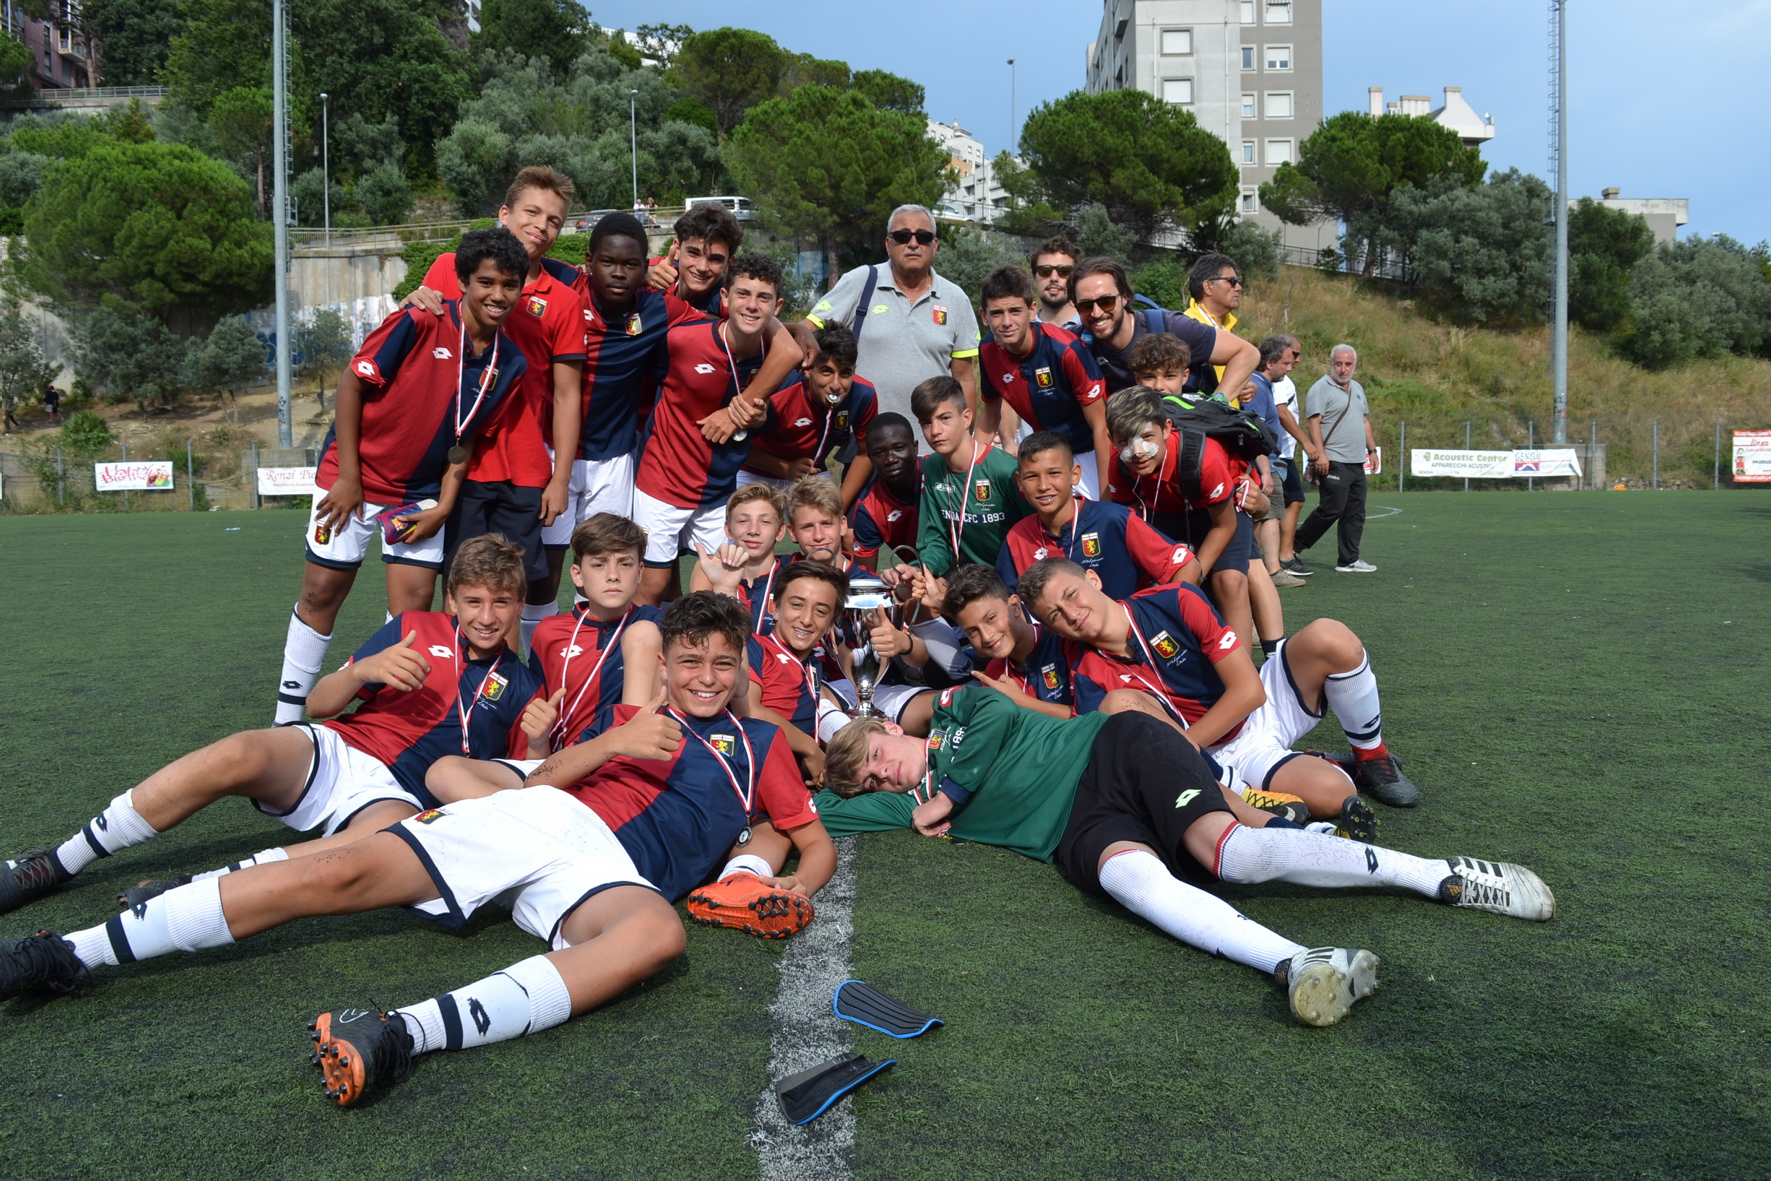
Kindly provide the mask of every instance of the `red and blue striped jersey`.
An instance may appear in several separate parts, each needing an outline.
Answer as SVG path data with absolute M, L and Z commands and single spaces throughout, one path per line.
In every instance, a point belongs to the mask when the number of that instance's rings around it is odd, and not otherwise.
M 409 632 L 417 632 L 413 647 L 431 666 L 423 686 L 412 691 L 388 690 L 382 684 L 366 684 L 358 693 L 361 703 L 354 712 L 321 723 L 339 734 L 345 743 L 387 765 L 398 782 L 428 806 L 438 806 L 424 786 L 426 772 L 437 759 L 453 754 L 480 759 L 527 756 L 527 738 L 519 725 L 523 711 L 541 692 L 540 683 L 508 646 L 494 658 L 470 660 L 453 616 L 438 611 L 402 612 L 377 631 L 349 660 L 354 664 L 398 643 Z
M 1152 693 L 1188 726 L 1200 719 L 1223 694 L 1224 686 L 1213 666 L 1244 646 L 1236 632 L 1228 627 L 1198 587 L 1183 583 L 1147 589 L 1120 603 L 1132 621 L 1129 658 L 1122 658 L 1076 642 L 1066 642 L 1065 653 L 1072 669 L 1075 703 L 1079 714 L 1097 711 L 1107 693 L 1120 688 Z M 1241 722 L 1218 741 L 1228 742 L 1241 731 Z
M 717 870 L 745 826 L 766 814 L 778 829 L 794 829 L 818 817 L 788 744 L 774 724 L 722 714 L 707 720 L 677 715 L 684 731 L 680 748 L 666 760 L 641 760 L 619 755 L 567 790 L 596 812 L 616 835 L 642 875 L 674 902 Z M 639 713 L 639 707 L 620 705 L 614 709 L 614 723 L 620 725 Z M 748 787 L 752 792 L 747 806 L 739 791 Z
M 822 681 L 817 652 L 805 661 L 771 634 L 759 637 L 753 636 L 748 645 L 748 655 L 752 680 L 760 687 L 762 704 L 780 715 L 808 736 L 815 736 L 819 688 Z
M 1119 457 L 1114 458 L 1108 496 L 1115 502 L 1133 506 L 1139 516 L 1147 519 L 1151 512 L 1180 513 L 1192 508 L 1204 508 L 1228 499 L 1235 494 L 1241 469 L 1217 440 L 1206 436 L 1201 457 L 1200 489 L 1197 496 L 1190 497 L 1178 476 L 1180 432 L 1171 430 L 1156 472 L 1144 477 L 1135 476 Z
M 919 527 L 919 509 L 922 487 L 922 472 L 919 465 L 916 477 L 916 488 L 909 500 L 900 500 L 887 484 L 876 474 L 856 502 L 849 516 L 856 559 L 874 560 L 882 549 L 891 549 L 901 545 L 915 546 Z
M 987 676 L 998 679 L 1008 677 L 1016 681 L 1027 694 L 1037 700 L 1074 709 L 1070 669 L 1063 640 L 1036 622 L 1028 620 L 1036 635 L 1034 646 L 1025 660 L 1018 665 L 1007 657 L 990 661 L 984 671 Z
M 746 580 L 741 578 L 737 590 L 737 598 L 751 612 L 754 635 L 764 635 L 773 630 L 773 601 L 772 592 L 776 580 L 790 560 L 777 555 L 767 571 L 753 579 Z
M 816 460 L 819 469 L 828 471 L 827 458 L 834 449 L 839 455 L 847 455 L 853 440 L 864 433 L 878 412 L 877 390 L 863 378 L 855 377 L 847 395 L 834 407 L 815 403 L 802 374 L 796 371 L 770 398 L 772 420 L 768 428 L 754 437 L 754 449 L 788 462 L 806 458 Z M 769 474 L 747 463 L 744 469 L 758 474 Z
M 585 323 L 585 377 L 583 391 L 583 422 L 578 459 L 597 462 L 632 453 L 638 448 L 640 423 L 650 411 L 665 357 L 663 350 L 666 334 L 673 325 L 700 320 L 700 314 L 679 301 L 673 309 L 662 294 L 645 287 L 638 292 L 628 312 L 610 314 L 596 299 L 586 277 L 580 277 Z
M 553 363 L 585 359 L 583 296 L 576 288 L 577 268 L 544 257 L 540 276 L 525 286 L 516 308 L 507 315 L 503 329 L 522 351 L 527 366 L 519 386 L 505 400 L 496 416 L 482 429 L 465 477 L 478 482 L 508 481 L 520 487 L 544 488 L 554 472 L 549 452 L 553 434 Z M 450 299 L 461 298 L 453 251 L 440 255 L 425 276 L 423 284 Z
M 637 488 L 654 499 L 681 508 L 703 508 L 723 503 L 735 488 L 737 475 L 750 446 L 749 436 L 714 445 L 703 436 L 698 425 L 701 419 L 726 405 L 746 387 L 760 369 L 766 349 L 740 361 L 733 357 L 719 333 L 723 322 L 706 320 L 670 328 L 667 334 L 668 369 L 648 426 L 635 482 Z M 766 421 L 755 430 L 768 430 Z
M 349 365 L 364 389 L 359 438 L 359 455 L 364 497 L 372 503 L 396 505 L 439 495 L 449 450 L 456 444 L 457 377 L 464 443 L 488 424 L 527 370 L 522 350 L 500 330 L 494 343 L 475 357 L 469 341 L 465 362 L 457 356 L 462 347 L 461 322 L 457 303 L 447 300 L 442 317 L 418 308 L 399 309 L 372 332 Z M 326 436 L 315 484 L 329 490 L 339 476 L 335 425 Z M 498 358 L 497 370 L 485 377 L 494 350 Z
M 538 623 L 530 643 L 530 670 L 543 687 L 545 697 L 564 689 L 553 745 L 555 750 L 590 739 L 609 727 L 613 708 L 621 702 L 626 672 L 620 642 L 630 625 L 644 620 L 656 624 L 662 617 L 662 608 L 635 603 L 620 620 L 604 621 L 590 615 L 582 603 L 569 614 L 548 616 Z
M 1016 357 L 988 334 L 980 344 L 981 397 L 991 400 L 1006 400 L 1032 430 L 1054 430 L 1065 436 L 1076 455 L 1092 454 L 1095 447 L 1094 435 L 1081 409 L 1105 398 L 1105 384 L 1092 354 L 1073 334 L 1057 326 L 1035 320 L 1031 327 L 1034 337 L 1032 348 L 1024 357 Z
M 684 284 L 680 279 L 671 290 L 661 293 L 671 306 L 672 324 L 686 322 L 693 319 L 704 318 L 718 320 L 727 318 L 727 310 L 724 302 L 725 288 L 723 282 L 717 283 L 705 293 L 692 299 L 683 296 Z
M 1035 562 L 1048 558 L 1064 557 L 1096 573 L 1101 580 L 1103 592 L 1113 599 L 1126 599 L 1147 586 L 1168 582 L 1194 556 L 1188 546 L 1174 542 L 1122 505 L 1094 501 L 1077 496 L 1072 521 L 1056 536 L 1047 531 L 1037 516 L 1025 517 L 1011 528 L 996 562 L 996 569 L 1011 590 L 1017 586 L 1019 576 Z

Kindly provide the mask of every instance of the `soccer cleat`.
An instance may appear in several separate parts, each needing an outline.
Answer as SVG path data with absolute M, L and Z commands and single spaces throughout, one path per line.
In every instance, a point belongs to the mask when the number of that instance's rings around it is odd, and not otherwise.
M 1391 755 L 1385 754 L 1374 758 L 1356 759 L 1349 773 L 1359 790 L 1388 805 L 1396 807 L 1414 807 L 1420 802 L 1419 789 L 1401 773 L 1398 763 Z
M 22 854 L 0 873 L 0 913 L 5 913 L 52 892 L 73 877 L 63 870 L 52 851 L 38 849 Z
M 801 894 L 769 885 L 752 873 L 736 872 L 710 885 L 699 888 L 688 896 L 687 909 L 690 919 L 703 926 L 736 928 L 763 938 L 785 938 L 803 929 L 813 920 L 815 912 L 811 901 Z
M 64 994 L 72 991 L 87 969 L 75 953 L 73 944 L 52 931 L 42 930 L 30 936 L 14 940 L 0 940 L 0 1001 L 32 992 Z
M 119 894 L 117 900 L 120 910 L 130 910 L 144 905 L 149 901 L 175 888 L 189 884 L 193 880 L 191 875 L 180 875 L 176 878 L 144 881 Z
M 1280 588 L 1292 588 L 1306 585 L 1306 579 L 1282 567 L 1270 576 L 1274 586 Z
M 1530 869 L 1516 864 L 1457 857 L 1447 860 L 1452 872 L 1438 887 L 1441 900 L 1453 906 L 1476 909 L 1532 921 L 1549 921 L 1555 914 L 1555 899 L 1548 885 Z
M 1268 812 L 1299 825 L 1305 824 L 1309 819 L 1308 807 L 1300 797 L 1283 793 L 1267 791 L 1249 786 L 1241 794 L 1245 803 L 1258 810 Z
M 323 1013 L 308 1025 L 315 1045 L 309 1059 L 322 1069 L 324 1093 L 340 1107 L 354 1105 L 377 1086 L 385 1087 L 406 1079 L 415 1063 L 414 1043 L 401 1014 L 352 1008 Z
M 1379 821 L 1373 809 L 1364 799 L 1354 794 L 1344 800 L 1339 817 L 1333 828 L 1333 835 L 1370 844 L 1376 840 Z
M 1304 950 L 1293 956 L 1280 975 L 1287 987 L 1290 1006 L 1298 1019 L 1306 1025 L 1325 1027 L 1335 1024 L 1347 1015 L 1353 1004 L 1374 992 L 1380 986 L 1376 974 L 1380 959 L 1368 950 L 1330 947 Z
M 1335 567 L 1337 572 L 1351 572 L 1362 573 L 1375 572 L 1377 567 L 1362 560 L 1357 560 L 1347 564 L 1340 564 Z
M 1305 566 L 1299 558 L 1295 557 L 1280 562 L 1282 568 L 1297 576 L 1307 578 L 1316 571 Z

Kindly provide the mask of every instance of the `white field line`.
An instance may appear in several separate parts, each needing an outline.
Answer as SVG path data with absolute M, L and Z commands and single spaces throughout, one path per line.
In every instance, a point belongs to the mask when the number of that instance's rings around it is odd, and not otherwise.
M 773 1021 L 769 1073 L 771 1081 L 811 1067 L 850 1050 L 850 1024 L 834 1016 L 832 1002 L 837 987 L 849 977 L 856 837 L 837 839 L 838 866 L 831 880 L 815 897 L 816 917 L 809 927 L 791 939 L 780 964 L 780 988 L 770 1011 Z M 757 1126 L 749 1138 L 758 1151 L 763 1181 L 844 1181 L 851 1176 L 850 1159 L 856 1129 L 851 1097 L 847 1096 L 806 1126 L 788 1124 L 771 1084 L 763 1093 L 757 1106 Z

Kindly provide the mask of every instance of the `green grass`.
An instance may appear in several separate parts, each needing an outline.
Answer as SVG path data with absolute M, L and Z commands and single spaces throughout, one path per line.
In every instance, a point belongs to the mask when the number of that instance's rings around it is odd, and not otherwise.
M 1369 946 L 1383 957 L 1383 990 L 1330 1031 L 1296 1027 L 1278 990 L 1252 972 L 1186 948 L 1064 884 L 1053 869 L 994 849 L 893 835 L 860 842 L 852 971 L 949 1024 L 904 1044 L 856 1027 L 855 1049 L 901 1062 L 857 1094 L 857 1177 L 1574 1177 L 1762 1175 L 1770 1156 L 1766 922 L 1764 659 L 1771 564 L 1751 542 L 1771 521 L 1771 501 L 1740 495 L 1544 494 L 1525 496 L 1384 493 L 1374 499 L 1405 511 L 1369 524 L 1365 551 L 1381 572 L 1357 579 L 1327 570 L 1284 598 L 1293 628 L 1320 614 L 1342 618 L 1365 637 L 1385 694 L 1388 738 L 1427 798 L 1417 811 L 1384 811 L 1383 842 L 1423 854 L 1504 856 L 1536 867 L 1557 891 L 1561 913 L 1547 926 L 1449 911 L 1403 895 L 1266 887 L 1227 891 L 1249 915 L 1302 942 Z M 395 912 L 301 922 L 229 949 L 108 971 L 76 998 L 0 1005 L 0 1175 L 117 1177 L 755 1176 L 751 1112 L 765 1086 L 779 946 L 695 928 L 680 964 L 600 1013 L 535 1038 L 424 1060 L 410 1081 L 361 1111 L 325 1105 L 305 1056 L 302 1023 L 324 1006 L 408 1003 L 535 953 L 536 942 L 490 915 L 455 936 Z M 7 610 L 0 617 L 0 842 L 8 849 L 61 840 L 118 792 L 191 747 L 265 721 L 300 563 L 296 515 L 240 514 L 0 519 Z M 94 866 L 74 887 L 0 921 L 5 934 L 98 922 L 120 887 L 167 870 L 203 868 L 282 840 L 287 831 L 230 800 L 150 845 Z M 341 619 L 339 652 L 380 622 L 380 575 L 370 569 Z M 1330 722 L 1312 740 L 1339 746 Z

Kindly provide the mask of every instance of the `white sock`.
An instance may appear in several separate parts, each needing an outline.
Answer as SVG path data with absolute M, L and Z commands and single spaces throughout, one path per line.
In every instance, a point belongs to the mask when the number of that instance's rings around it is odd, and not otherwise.
M 817 739 L 821 745 L 827 745 L 837 733 L 853 719 L 838 706 L 827 700 L 820 699 L 817 711 L 815 730 Z
M 753 854 L 741 854 L 729 860 L 719 873 L 716 880 L 721 880 L 733 873 L 746 872 L 762 877 L 774 876 L 774 870 L 765 859 Z
M 1276 880 L 1313 887 L 1397 886 L 1437 899 L 1439 885 L 1451 872 L 1444 859 L 1426 859 L 1384 848 L 1304 830 L 1255 828 L 1237 824 L 1219 841 L 1214 871 L 1221 880 L 1242 884 L 1253 884 Z
M 108 807 L 56 850 L 55 857 L 68 874 L 76 874 L 94 861 L 126 848 L 146 842 L 159 834 L 134 810 L 131 791 L 114 798 Z
M 254 866 L 289 860 L 287 850 L 280 848 L 272 848 L 260 852 L 242 860 L 221 868 L 192 875 L 193 882 L 219 878 L 229 873 Z
M 176 950 L 190 952 L 234 943 L 221 907 L 219 881 L 213 879 L 176 888 L 140 906 L 120 913 L 102 925 L 69 935 L 77 954 L 88 967 L 111 966 L 164 955 Z
M 292 610 L 285 646 L 284 660 L 280 679 L 274 725 L 281 725 L 301 721 L 304 717 L 306 700 L 318 678 L 331 640 L 331 635 L 321 635 L 302 621 L 298 613 Z
M 537 955 L 465 987 L 402 1010 L 417 1054 L 442 1049 L 464 1049 L 510 1039 L 559 1025 L 571 1015 L 570 997 L 563 978 L 545 955 Z
M 1362 651 L 1362 659 L 1357 669 L 1347 673 L 1331 674 L 1325 681 L 1325 694 L 1328 706 L 1339 721 L 1351 745 L 1359 749 L 1372 750 L 1382 745 L 1382 718 L 1377 685 L 1369 664 L 1369 657 Z
M 524 653 L 529 652 L 532 637 L 539 623 L 546 618 L 557 613 L 557 604 L 552 603 L 534 604 L 525 604 L 522 610 L 520 625 L 521 645 Z
M 1176 879 L 1154 854 L 1135 849 L 1112 857 L 1100 871 L 1099 880 L 1103 888 L 1125 907 L 1186 944 L 1268 973 L 1304 948 L 1239 913 L 1225 901 Z

